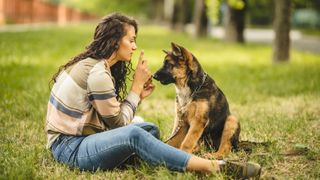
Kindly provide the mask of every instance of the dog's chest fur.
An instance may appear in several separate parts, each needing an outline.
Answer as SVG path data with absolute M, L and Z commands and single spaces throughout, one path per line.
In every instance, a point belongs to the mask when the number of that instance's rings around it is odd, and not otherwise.
M 192 99 L 191 95 L 191 91 L 189 87 L 187 86 L 183 87 L 176 87 L 177 99 L 178 108 L 177 111 L 182 112 L 180 113 L 184 114 L 186 110 L 188 105 L 191 101 Z

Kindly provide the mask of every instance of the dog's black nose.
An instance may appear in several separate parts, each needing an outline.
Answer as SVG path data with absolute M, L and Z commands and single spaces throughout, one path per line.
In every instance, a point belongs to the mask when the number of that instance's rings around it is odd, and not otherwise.
M 159 81 L 159 77 L 158 73 L 155 73 L 153 76 L 154 79 Z

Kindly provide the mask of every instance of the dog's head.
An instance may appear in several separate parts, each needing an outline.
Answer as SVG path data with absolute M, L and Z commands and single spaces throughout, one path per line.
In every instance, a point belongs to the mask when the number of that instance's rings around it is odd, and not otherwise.
M 187 49 L 174 43 L 171 43 L 172 49 L 172 51 L 170 51 L 162 50 L 165 52 L 166 56 L 165 55 L 163 66 L 153 75 L 154 79 L 158 80 L 162 84 L 166 85 L 172 83 L 177 83 L 177 81 L 183 81 L 187 79 L 191 74 L 197 70 L 198 64 L 197 60 L 194 57 Z

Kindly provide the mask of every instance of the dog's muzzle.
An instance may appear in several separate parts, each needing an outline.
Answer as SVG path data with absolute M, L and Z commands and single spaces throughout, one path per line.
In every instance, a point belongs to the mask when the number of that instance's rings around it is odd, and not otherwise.
M 163 71 L 161 70 L 157 71 L 153 76 L 153 78 L 161 83 L 161 84 L 166 85 L 172 83 L 176 82 L 175 81 L 175 80 L 171 74 Z

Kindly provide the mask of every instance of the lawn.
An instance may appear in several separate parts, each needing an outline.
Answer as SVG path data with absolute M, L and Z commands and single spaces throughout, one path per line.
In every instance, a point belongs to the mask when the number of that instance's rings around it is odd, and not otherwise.
M 287 179 L 316 179 L 320 177 L 320 69 L 320 54 L 313 54 L 291 50 L 291 63 L 273 64 L 271 60 L 272 47 L 259 44 L 247 44 L 243 46 L 228 44 L 212 39 L 194 39 L 182 33 L 173 32 L 163 27 L 149 26 L 141 26 L 138 38 L 138 49 L 133 58 L 135 64 L 140 50 L 144 49 L 150 68 L 154 72 L 161 66 L 164 55 L 161 50 L 170 48 L 170 42 L 175 42 L 190 49 L 199 60 L 207 73 L 214 78 L 219 87 L 224 91 L 229 101 L 231 112 L 240 119 L 242 128 L 240 139 L 261 142 L 269 142 L 269 147 L 255 147 L 250 155 L 242 151 L 231 154 L 228 158 L 233 159 L 251 160 L 260 163 L 263 168 L 262 176 L 266 178 Z M 68 26 L 63 28 L 54 26 L 32 31 L 22 32 L 0 32 L 0 120 L 1 124 L 0 137 L 0 179 L 139 179 L 204 179 L 212 177 L 223 179 L 223 175 L 204 175 L 193 173 L 181 173 L 171 172 L 162 167 L 151 167 L 145 164 L 123 170 L 88 172 L 83 172 L 66 167 L 55 162 L 49 151 L 45 149 L 46 140 L 45 125 L 46 108 L 49 95 L 49 82 L 51 77 L 60 65 L 81 51 L 90 42 L 95 25 L 84 25 Z M 175 91 L 173 85 L 163 86 L 156 82 L 156 90 L 148 99 L 144 100 L 138 110 L 137 115 L 143 116 L 147 121 L 153 122 L 160 127 L 162 139 L 166 139 L 170 134 L 174 113 L 174 105 Z M 292 150 L 299 151 L 290 156 L 286 154 Z

